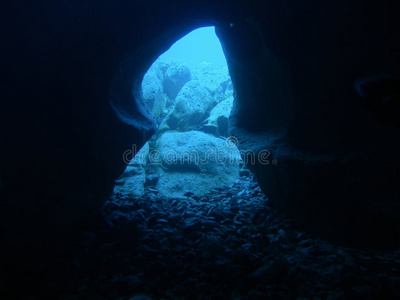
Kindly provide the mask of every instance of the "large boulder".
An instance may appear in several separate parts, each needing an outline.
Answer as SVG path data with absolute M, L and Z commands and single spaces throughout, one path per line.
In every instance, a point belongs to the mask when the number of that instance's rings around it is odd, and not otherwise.
M 211 63 L 203 62 L 194 68 L 193 72 L 193 79 L 198 80 L 213 94 L 223 94 L 227 86 L 231 81 L 228 69 L 226 66 L 216 65 Z
M 158 94 L 163 93 L 163 74 L 159 66 L 159 62 L 157 61 L 152 64 L 152 65 L 145 74 L 142 81 L 142 86 L 143 98 L 146 102 L 149 101 L 154 100 L 155 96 Z M 150 107 L 150 102 L 149 105 Z
M 168 66 L 164 74 L 164 81 L 163 83 L 165 92 L 171 100 L 175 99 L 181 89 L 187 82 L 191 80 L 191 74 L 190 69 L 183 63 L 178 61 L 174 61 L 171 63 L 164 63 L 162 69 L 164 69 Z
M 159 179 L 156 187 L 162 196 L 169 197 L 183 197 L 186 193 L 190 192 L 196 195 L 201 195 L 209 191 L 213 188 L 231 184 L 235 182 L 239 177 L 240 161 L 240 156 L 236 146 L 223 139 L 217 138 L 202 132 L 194 131 L 189 132 L 166 132 L 160 136 L 156 143 L 156 150 L 159 154 L 159 162 L 160 168 Z
M 233 97 L 230 98 L 219 103 L 211 110 L 210 115 L 207 119 L 205 124 L 202 129 L 204 132 L 211 133 L 217 136 L 223 136 L 227 137 L 228 135 L 229 116 L 232 108 L 233 102 Z
M 159 66 L 159 62 L 155 61 L 146 73 L 143 78 L 142 85 L 142 92 L 143 100 L 144 104 L 147 108 L 153 115 L 153 116 L 159 125 L 163 116 L 166 112 L 166 108 L 168 100 L 168 97 L 165 95 L 163 85 L 164 75 L 161 70 Z
M 188 130 L 199 124 L 205 117 L 207 112 L 212 104 L 213 100 L 211 93 L 208 90 L 199 80 L 192 80 L 183 87 L 176 98 L 176 102 L 174 108 L 166 118 L 166 122 L 170 130 L 171 129 Z

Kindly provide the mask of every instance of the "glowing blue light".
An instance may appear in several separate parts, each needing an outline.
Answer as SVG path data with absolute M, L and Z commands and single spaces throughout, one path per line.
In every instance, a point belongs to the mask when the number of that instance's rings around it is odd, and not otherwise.
M 196 66 L 203 62 L 212 63 L 212 64 L 226 66 L 226 60 L 219 40 L 215 33 L 215 28 L 213 27 L 203 27 L 195 30 L 183 37 L 171 46 L 170 49 L 160 56 L 160 60 L 171 59 L 179 59 L 185 62 L 190 67 Z

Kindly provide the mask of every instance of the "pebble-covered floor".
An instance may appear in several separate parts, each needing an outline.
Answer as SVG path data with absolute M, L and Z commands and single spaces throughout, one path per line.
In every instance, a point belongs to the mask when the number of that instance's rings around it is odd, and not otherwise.
M 312 237 L 308 234 L 294 230 L 289 220 L 269 207 L 267 198 L 251 178 L 245 177 L 233 185 L 216 189 L 200 198 L 189 194 L 186 199 L 165 199 L 158 197 L 157 191 L 149 189 L 143 197 L 136 199 L 117 193 L 104 205 L 104 213 L 110 225 L 101 232 L 84 232 L 79 242 L 82 252 L 70 267 L 83 270 L 74 283 L 75 291 L 66 293 L 59 299 L 257 299 L 400 299 L 400 251 L 361 251 L 342 247 Z

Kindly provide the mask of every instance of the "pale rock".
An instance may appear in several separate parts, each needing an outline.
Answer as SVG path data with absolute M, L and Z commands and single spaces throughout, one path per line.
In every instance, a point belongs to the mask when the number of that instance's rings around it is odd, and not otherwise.
M 174 108 L 165 119 L 170 129 L 178 129 L 182 131 L 186 131 L 192 129 L 202 121 L 203 121 L 209 108 L 213 101 L 213 99 L 210 93 L 199 80 L 193 80 L 186 83 L 185 85 L 181 90 L 176 98 L 176 102 Z
M 191 192 L 196 195 L 202 195 L 213 188 L 233 184 L 239 177 L 239 171 L 240 157 L 238 149 L 223 139 L 214 137 L 205 133 L 196 131 L 184 132 L 173 132 L 169 131 L 161 135 L 157 140 L 155 149 L 159 154 L 160 177 L 156 187 L 160 194 L 166 197 L 184 197 L 184 193 Z
M 228 84 L 231 80 L 229 74 L 228 68 L 224 66 L 219 66 L 209 63 L 203 62 L 193 70 L 193 79 L 198 80 L 210 91 L 210 93 L 214 94 L 218 92 L 223 94 Z
M 144 76 L 142 83 L 142 90 L 143 102 L 146 107 L 153 115 L 156 120 L 160 123 L 160 118 L 166 108 L 167 99 L 164 93 L 163 82 L 163 74 L 159 66 L 159 62 L 157 60 L 149 69 Z
M 207 133 L 210 133 L 217 136 L 223 136 L 228 137 L 228 125 L 230 112 L 232 108 L 233 102 L 233 97 L 230 98 L 219 103 L 211 110 L 210 115 L 207 120 L 202 130 Z
M 176 62 L 172 63 L 165 72 L 164 75 L 163 87 L 165 92 L 171 100 L 175 99 L 181 89 L 187 82 L 191 80 L 191 71 L 184 63 L 176 61 Z

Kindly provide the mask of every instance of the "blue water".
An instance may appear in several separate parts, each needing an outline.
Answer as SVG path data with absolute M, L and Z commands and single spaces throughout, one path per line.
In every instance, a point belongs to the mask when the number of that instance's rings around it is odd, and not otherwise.
M 195 30 L 183 37 L 170 47 L 170 49 L 160 56 L 160 59 L 178 59 L 183 61 L 187 64 L 189 68 L 194 67 L 203 62 L 211 63 L 217 65 L 226 65 L 226 60 L 219 40 L 215 33 L 215 29 L 212 25 L 211 27 L 203 27 Z

